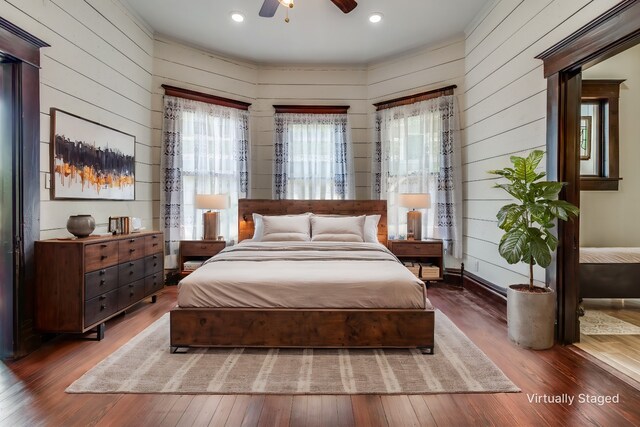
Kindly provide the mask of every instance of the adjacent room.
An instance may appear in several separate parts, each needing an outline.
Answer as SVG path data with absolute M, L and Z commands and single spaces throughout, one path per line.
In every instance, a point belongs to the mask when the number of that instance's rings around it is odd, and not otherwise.
M 639 214 L 637 121 L 640 84 L 640 2 L 633 0 L 423 0 L 189 0 L 0 0 L 0 425 L 305 426 L 640 425 L 640 291 L 637 286 L 640 239 L 633 221 Z

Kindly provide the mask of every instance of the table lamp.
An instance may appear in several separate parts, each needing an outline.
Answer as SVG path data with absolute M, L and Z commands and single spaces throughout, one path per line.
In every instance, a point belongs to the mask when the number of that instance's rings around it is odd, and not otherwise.
M 220 225 L 219 216 L 219 210 L 228 208 L 229 205 L 228 194 L 197 194 L 195 198 L 195 205 L 196 209 L 202 209 L 206 210 L 203 214 L 204 235 L 202 240 L 216 240 L 219 234 Z
M 403 193 L 399 195 L 399 206 L 413 209 L 407 212 L 407 240 L 422 240 L 422 235 L 421 231 L 422 227 L 422 215 L 421 211 L 417 211 L 414 209 L 427 209 L 431 207 L 430 193 L 417 193 L 411 194 Z

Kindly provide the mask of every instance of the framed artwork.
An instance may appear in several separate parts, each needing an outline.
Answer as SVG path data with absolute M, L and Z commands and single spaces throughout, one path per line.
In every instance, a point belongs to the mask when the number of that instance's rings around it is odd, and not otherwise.
M 580 160 L 590 160 L 591 156 L 592 127 L 592 116 L 581 116 L 580 127 Z
M 51 112 L 51 149 L 52 199 L 135 200 L 135 137 L 117 130 L 52 107 Z

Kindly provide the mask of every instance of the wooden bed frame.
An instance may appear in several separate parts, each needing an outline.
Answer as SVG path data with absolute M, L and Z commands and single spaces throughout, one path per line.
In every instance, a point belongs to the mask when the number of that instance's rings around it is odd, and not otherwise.
M 434 349 L 435 311 L 426 300 L 426 309 L 278 309 L 244 308 L 175 308 L 170 313 L 170 344 L 173 351 L 187 347 L 311 347 L 420 348 L 424 354 L 432 354 Z M 337 201 L 315 200 L 285 200 L 281 201 L 248 199 L 240 199 L 238 209 L 239 241 L 252 237 L 254 228 L 251 214 L 278 215 L 306 213 L 348 215 L 381 214 L 378 230 L 378 240 L 384 245 L 387 241 L 387 203 L 383 200 Z

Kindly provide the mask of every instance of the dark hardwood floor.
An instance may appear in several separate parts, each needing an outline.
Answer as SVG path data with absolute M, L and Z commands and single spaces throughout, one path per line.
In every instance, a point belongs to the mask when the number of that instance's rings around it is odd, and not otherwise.
M 520 349 L 509 342 L 506 336 L 506 323 L 503 309 L 471 292 L 449 285 L 430 287 L 429 296 L 433 304 L 443 312 L 464 332 L 522 389 L 522 393 L 486 394 L 310 396 L 252 395 L 153 395 L 133 394 L 77 395 L 65 394 L 64 389 L 86 371 L 137 334 L 176 303 L 176 287 L 168 287 L 155 304 L 144 302 L 125 315 L 108 322 L 105 339 L 100 342 L 65 336 L 57 338 L 26 358 L 0 364 L 0 425 L 20 426 L 24 425 L 179 426 L 201 425 L 328 426 L 396 426 L 427 425 L 450 426 L 481 425 L 513 426 L 518 425 L 553 426 L 588 425 L 615 426 L 640 425 L 640 391 L 619 380 L 569 348 L 557 346 L 550 350 L 537 352 Z M 619 394 L 619 403 L 601 405 L 583 403 L 557 404 L 529 403 L 529 395 L 553 395 L 568 394 L 577 398 L 580 393 L 602 396 Z

